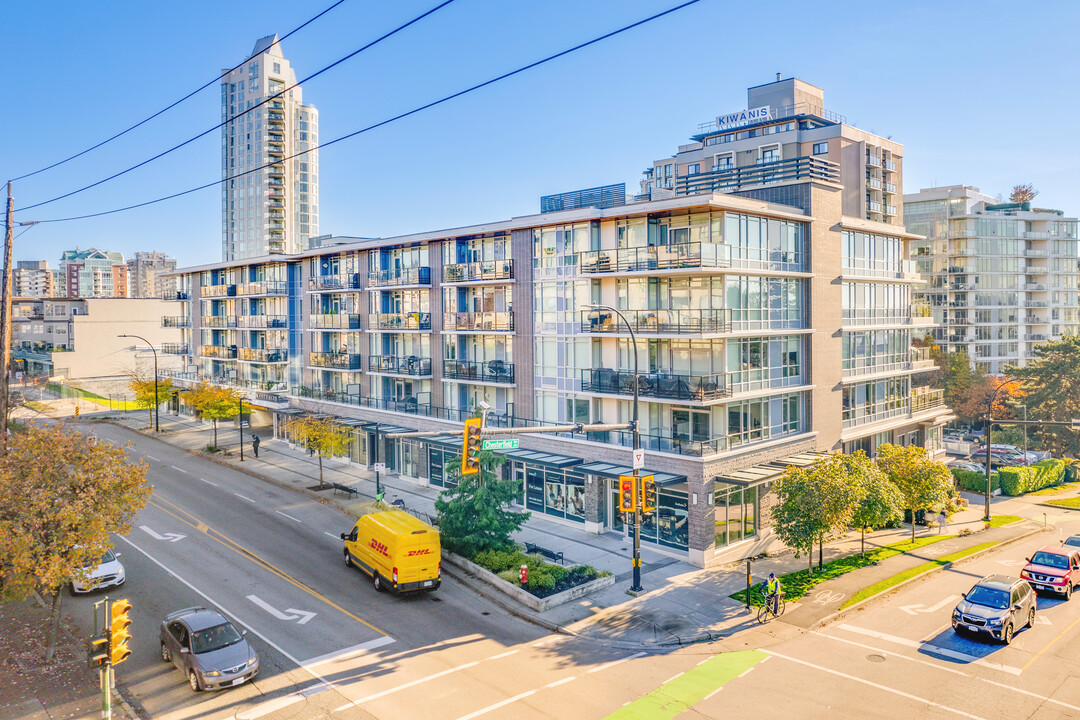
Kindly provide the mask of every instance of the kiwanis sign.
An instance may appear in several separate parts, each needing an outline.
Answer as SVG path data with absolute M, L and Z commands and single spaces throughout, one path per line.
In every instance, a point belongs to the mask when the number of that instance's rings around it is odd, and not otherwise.
M 743 110 L 733 113 L 722 115 L 717 117 L 717 125 L 719 129 L 724 129 L 771 119 L 771 114 L 769 106 L 763 106 L 758 108 Z

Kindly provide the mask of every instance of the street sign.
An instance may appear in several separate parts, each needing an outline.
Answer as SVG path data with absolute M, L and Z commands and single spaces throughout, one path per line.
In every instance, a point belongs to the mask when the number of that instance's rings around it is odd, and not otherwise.
M 373 470 L 376 472 L 384 472 L 386 469 L 385 463 L 373 463 Z
M 502 450 L 515 449 L 519 448 L 519 439 L 506 439 L 484 440 L 482 444 L 482 450 Z
M 639 448 L 633 450 L 633 462 L 632 469 L 638 470 L 644 468 L 644 449 Z

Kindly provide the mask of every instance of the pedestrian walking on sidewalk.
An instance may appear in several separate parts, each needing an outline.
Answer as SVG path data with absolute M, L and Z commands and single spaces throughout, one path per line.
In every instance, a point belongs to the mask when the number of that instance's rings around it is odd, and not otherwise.
M 937 522 L 938 534 L 940 534 L 945 527 L 947 522 L 947 516 L 944 507 L 940 512 L 937 518 Z
M 255 458 L 258 458 L 260 441 L 260 437 L 258 435 L 254 435 L 252 441 L 252 447 Z

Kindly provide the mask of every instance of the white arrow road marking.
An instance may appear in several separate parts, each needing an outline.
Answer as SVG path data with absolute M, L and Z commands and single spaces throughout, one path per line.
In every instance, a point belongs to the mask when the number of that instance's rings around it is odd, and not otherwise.
M 923 604 L 917 604 L 902 606 L 899 609 L 911 615 L 915 615 L 919 613 L 932 613 L 940 610 L 955 601 L 960 596 L 954 595 L 950 595 L 945 598 L 936 604 L 932 606 L 924 608 Z
M 1025 565 L 1027 561 L 1021 560 L 1000 560 L 996 563 L 1008 566 L 1018 566 Z
M 178 533 L 171 533 L 159 534 L 145 525 L 144 525 L 139 528 L 157 540 L 163 540 L 172 542 L 176 542 L 185 538 L 186 535 Z
M 254 595 L 247 595 L 248 599 L 278 619 L 288 621 L 297 620 L 300 625 L 304 624 L 317 615 L 318 613 L 288 608 L 283 613 L 261 599 Z
M 1037 614 L 1035 620 L 1035 624 L 1042 625 L 1053 625 L 1052 621 L 1047 617 L 1041 614 Z

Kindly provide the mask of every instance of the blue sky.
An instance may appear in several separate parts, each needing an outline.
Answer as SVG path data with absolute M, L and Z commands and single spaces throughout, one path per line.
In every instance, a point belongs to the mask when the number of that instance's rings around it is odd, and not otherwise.
M 824 88 L 826 107 L 859 126 L 905 144 L 905 190 L 960 182 L 1005 195 L 1015 183 L 1032 182 L 1041 192 L 1035 204 L 1079 214 L 1076 144 L 1069 140 L 1077 109 L 1076 5 L 1072 3 L 916 2 L 888 5 L 860 2 L 735 3 L 705 0 L 665 18 L 465 97 L 322 151 L 321 156 L 321 233 L 383 237 L 496 220 L 537 212 L 540 195 L 623 181 L 635 190 L 642 168 L 685 143 L 700 123 L 745 106 L 745 88 L 791 75 Z M 65 1 L 7 3 L 0 60 L 5 68 L 5 111 L 0 116 L 0 174 L 4 179 L 37 169 L 94 144 L 177 99 L 245 58 L 259 36 L 289 31 L 332 2 L 231 1 L 177 4 L 124 0 L 96 3 Z M 319 107 L 323 143 L 679 3 L 674 0 L 458 0 L 421 23 L 303 86 L 305 100 Z M 215 187 L 179 199 L 106 218 L 33 226 L 16 242 L 15 259 L 47 259 L 54 267 L 63 249 L 92 246 L 120 251 L 165 250 L 185 266 L 220 260 L 220 198 Z M 220 122 L 216 84 L 162 117 L 66 166 L 15 183 L 16 208 L 70 191 L 131 165 Z M 213 133 L 164 159 L 75 197 L 16 215 L 16 221 L 51 219 L 125 206 L 211 182 L 220 176 L 219 135 Z M 348 2 L 282 44 L 299 78 L 314 72 L 438 2 Z

